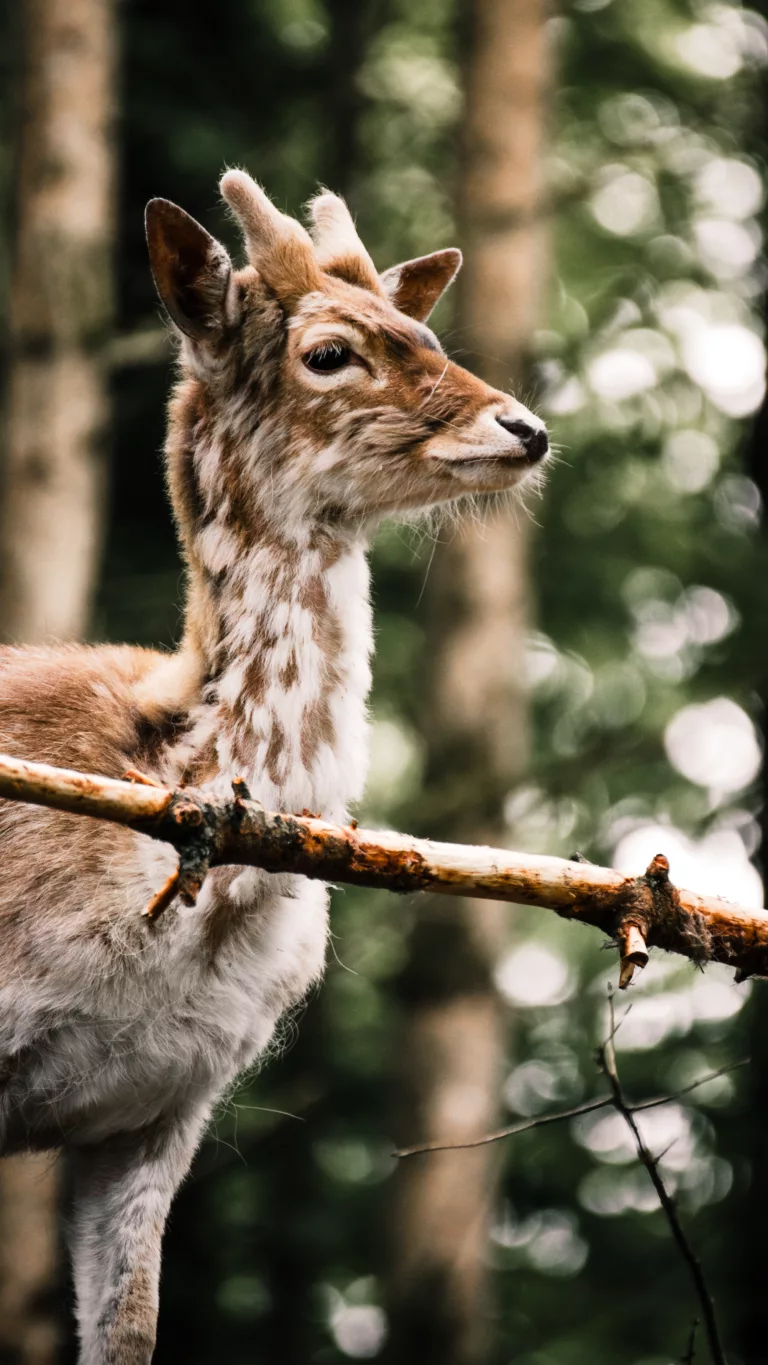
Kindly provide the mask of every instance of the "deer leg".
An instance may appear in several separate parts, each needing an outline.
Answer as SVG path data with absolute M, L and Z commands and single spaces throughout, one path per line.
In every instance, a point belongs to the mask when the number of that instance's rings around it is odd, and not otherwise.
M 74 1207 L 71 1221 L 70 1242 L 74 1269 L 80 1348 L 79 1365 L 149 1365 L 154 1349 L 158 1305 L 161 1241 L 172 1197 L 190 1165 L 206 1115 L 197 1113 L 193 1118 L 175 1116 L 145 1133 L 123 1135 L 74 1151 Z

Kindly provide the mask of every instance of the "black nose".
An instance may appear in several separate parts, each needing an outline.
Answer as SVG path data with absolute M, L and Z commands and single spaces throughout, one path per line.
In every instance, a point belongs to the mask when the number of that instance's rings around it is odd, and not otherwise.
M 524 447 L 527 458 L 533 462 L 538 462 L 547 454 L 549 447 L 548 436 L 545 429 L 532 427 L 528 422 L 497 415 L 496 420 L 502 428 L 517 438 Z

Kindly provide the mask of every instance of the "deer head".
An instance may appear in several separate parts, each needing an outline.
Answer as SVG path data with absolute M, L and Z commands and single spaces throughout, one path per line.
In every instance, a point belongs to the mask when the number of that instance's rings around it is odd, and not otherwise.
M 463 495 L 503 491 L 520 483 L 546 456 L 549 444 L 543 423 L 512 397 L 490 387 L 447 358 L 425 319 L 462 264 L 459 250 L 446 249 L 378 273 L 359 237 L 344 201 L 324 192 L 310 204 L 311 233 L 279 211 L 247 173 L 231 170 L 222 177 L 221 191 L 242 229 L 249 264 L 236 271 L 225 249 L 179 207 L 159 198 L 148 203 L 146 218 L 151 267 L 160 297 L 182 340 L 181 365 L 197 388 L 197 422 L 216 432 L 217 470 L 197 478 L 209 501 L 232 496 L 231 479 L 237 480 L 240 521 L 267 516 L 285 527 L 309 521 L 359 522 L 385 514 L 451 501 Z

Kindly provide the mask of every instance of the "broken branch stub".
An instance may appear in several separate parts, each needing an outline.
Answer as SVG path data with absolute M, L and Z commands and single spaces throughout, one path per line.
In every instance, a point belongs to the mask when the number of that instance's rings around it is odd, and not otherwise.
M 706 962 L 712 952 L 709 931 L 696 910 L 686 911 L 682 906 L 679 892 L 670 881 L 668 859 L 662 854 L 656 854 L 642 876 L 628 881 L 616 901 L 614 934 L 620 954 L 620 971 L 619 988 L 623 990 L 631 984 L 635 969 L 646 967 L 648 960 L 648 938 L 674 921 L 678 933 L 689 938 L 691 958 Z
M 636 967 L 643 968 L 647 965 L 649 958 L 646 942 L 641 931 L 635 924 L 621 924 L 617 932 L 617 937 L 620 953 L 620 967 L 619 988 L 623 990 L 630 985 Z

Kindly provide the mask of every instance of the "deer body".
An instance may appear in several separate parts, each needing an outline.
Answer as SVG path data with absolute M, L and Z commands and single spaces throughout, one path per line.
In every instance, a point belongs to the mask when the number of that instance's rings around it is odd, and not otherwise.
M 161 299 L 182 336 L 181 375 L 171 406 L 167 452 L 170 493 L 188 568 L 185 634 L 175 656 L 124 647 L 0 651 L 0 748 L 10 753 L 115 776 L 135 767 L 165 783 L 189 782 L 228 790 L 237 775 L 268 808 L 314 812 L 341 822 L 362 793 L 367 761 L 366 711 L 372 634 L 365 542 L 377 516 L 515 484 L 547 449 L 541 424 L 518 404 L 451 365 L 421 321 L 457 269 L 458 253 L 441 252 L 378 277 L 341 201 L 327 194 L 314 202 L 314 239 L 275 209 L 248 176 L 230 171 L 222 187 L 245 230 L 250 265 L 235 274 L 222 247 L 174 205 L 154 200 L 147 213 L 150 256 Z M 154 1341 L 162 1228 L 173 1193 L 186 1172 L 216 1097 L 268 1047 L 278 1022 L 322 973 L 327 931 L 326 891 L 304 878 L 236 868 L 211 871 L 194 908 L 175 903 L 154 926 L 140 912 L 176 863 L 172 852 L 135 833 L 39 809 L 3 804 L 0 815 L 5 881 L 0 894 L 0 1152 L 68 1146 L 76 1163 L 72 1240 L 83 1365 L 148 1365 Z

